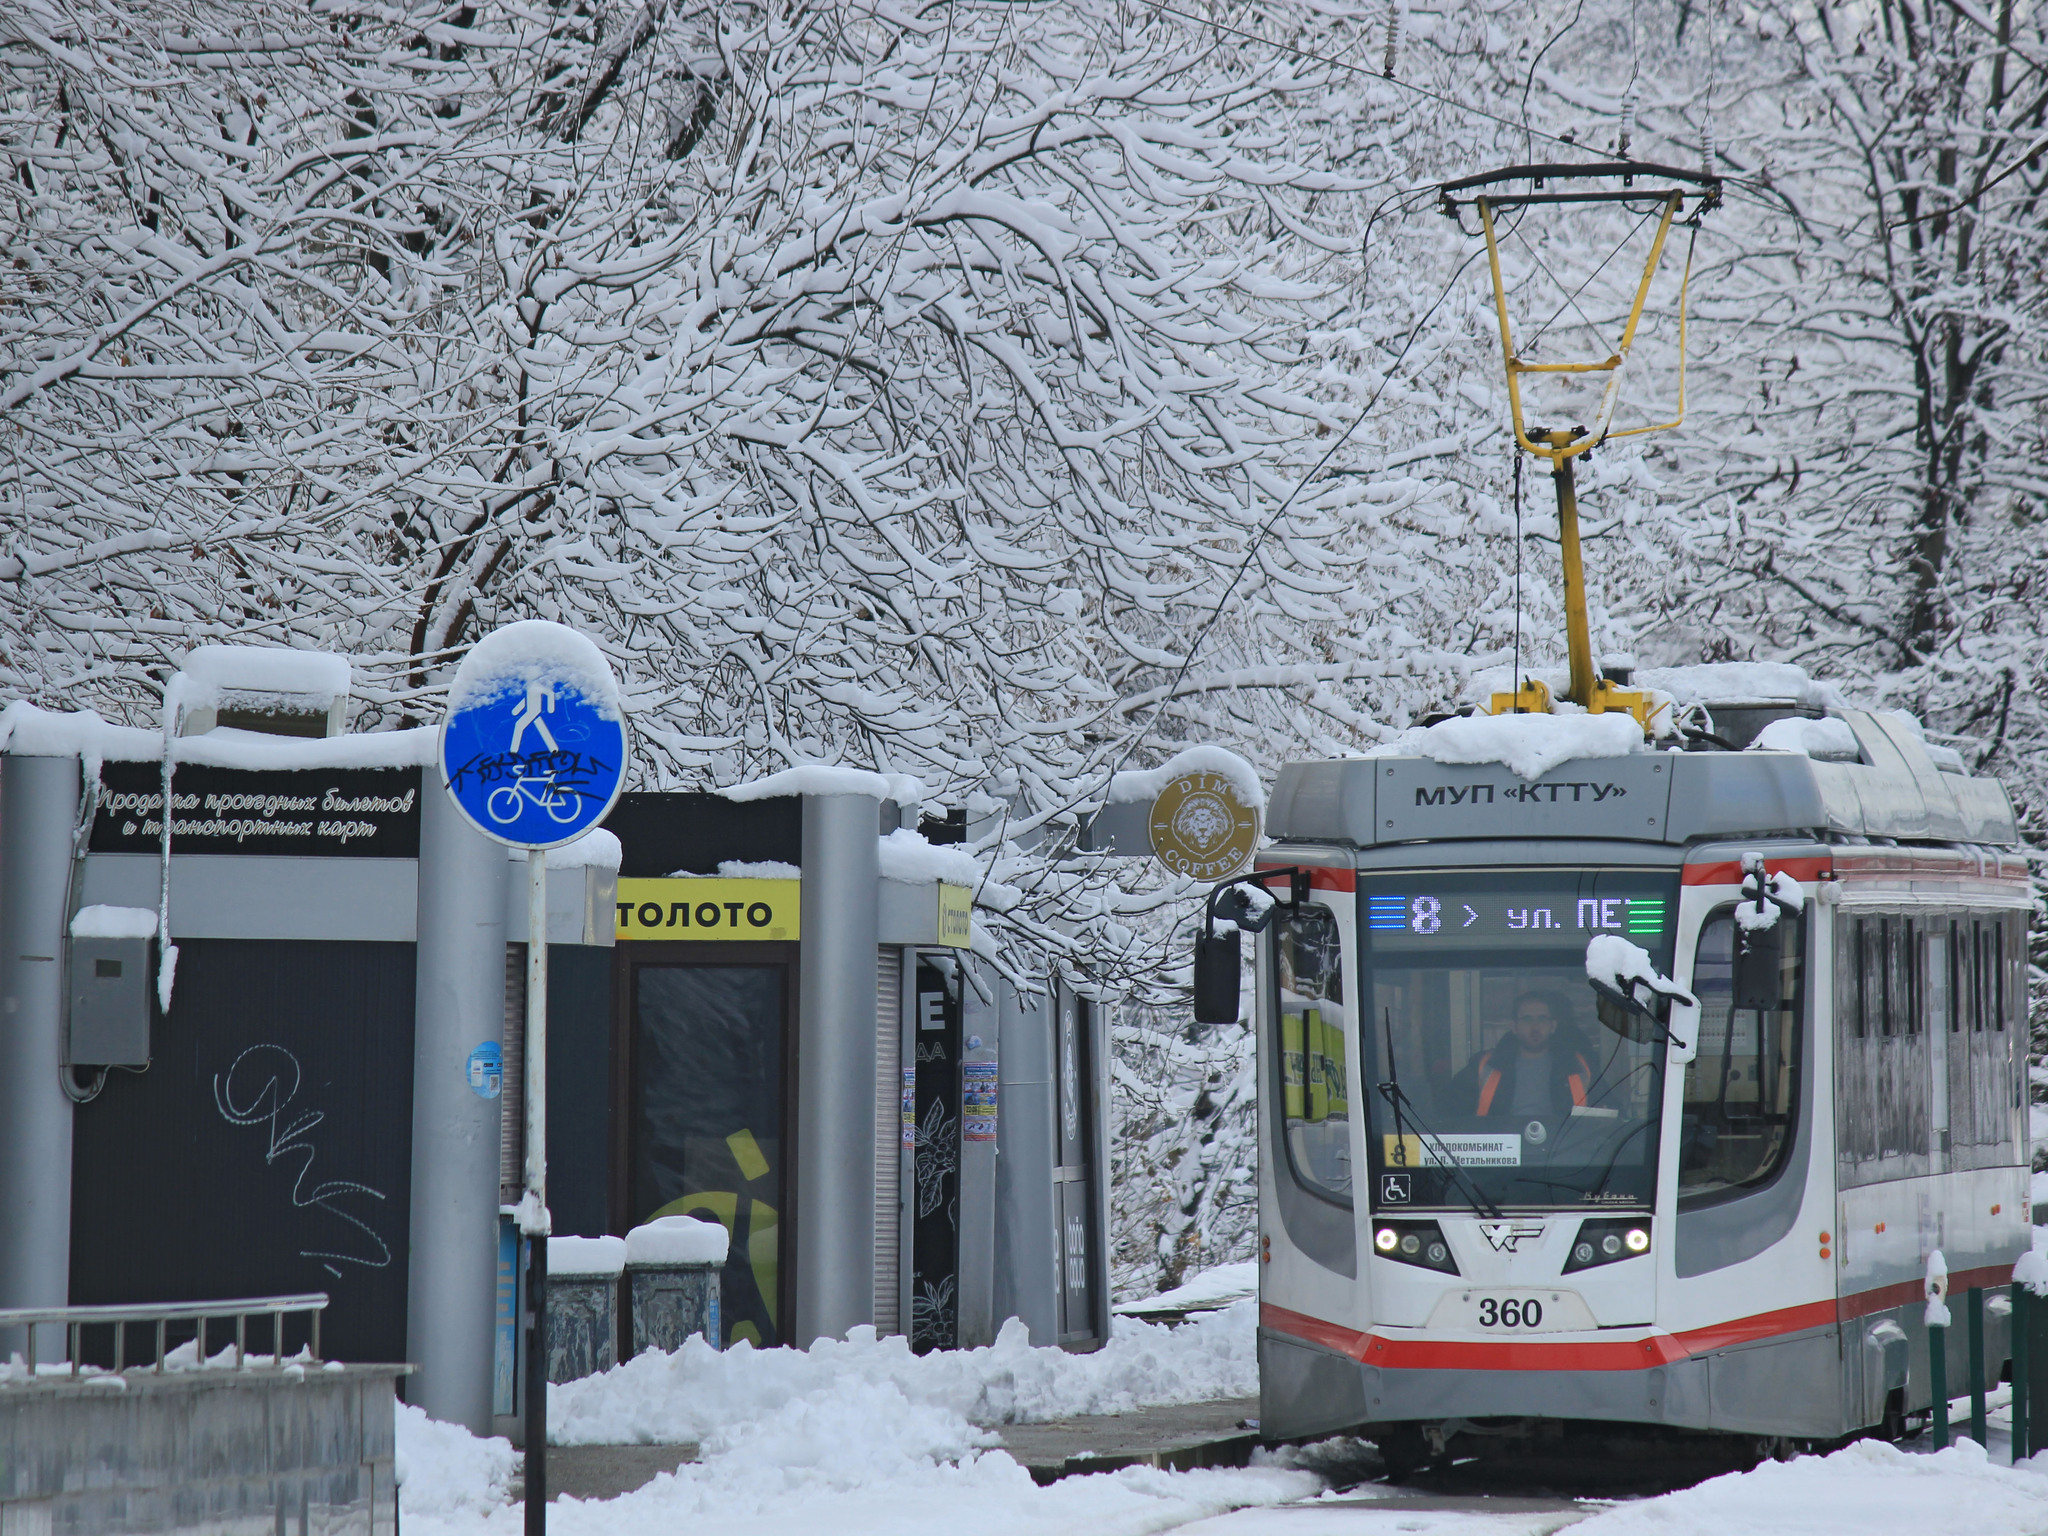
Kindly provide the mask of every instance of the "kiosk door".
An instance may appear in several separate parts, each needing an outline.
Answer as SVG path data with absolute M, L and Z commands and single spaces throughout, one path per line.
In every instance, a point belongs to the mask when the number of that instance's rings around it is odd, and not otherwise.
M 907 1042 L 911 1058 L 904 1068 L 911 1104 L 912 1187 L 905 1212 L 911 1236 L 910 1343 L 915 1352 L 956 1347 L 959 1335 L 962 976 L 956 958 L 926 953 L 916 959 L 913 1025 Z
M 1062 984 L 1057 993 L 1055 1056 L 1057 1123 L 1054 1209 L 1060 1250 L 1059 1341 L 1063 1344 L 1083 1343 L 1099 1337 L 1094 1276 L 1096 1255 L 1094 1249 L 1098 1224 L 1094 1218 L 1094 1083 L 1088 1003 Z
M 659 1216 L 686 1214 L 723 1223 L 733 1239 L 721 1282 L 726 1344 L 743 1338 L 762 1347 L 778 1345 L 788 1316 L 786 1272 L 779 1245 L 789 1218 L 792 1029 L 794 1014 L 794 946 L 638 945 L 626 954 L 627 1114 L 624 1229 Z

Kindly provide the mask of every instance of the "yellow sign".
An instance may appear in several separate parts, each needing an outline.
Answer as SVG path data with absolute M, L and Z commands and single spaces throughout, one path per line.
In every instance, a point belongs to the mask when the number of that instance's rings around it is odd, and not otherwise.
M 616 935 L 619 940 L 778 941 L 799 939 L 800 881 L 789 879 L 621 878 L 617 883 Z
M 1155 854 L 1169 870 L 1184 877 L 1201 880 L 1220 880 L 1238 873 L 1247 865 L 1258 842 L 1260 830 L 1258 809 L 1246 803 L 1236 785 L 1223 773 L 1194 769 L 1171 780 L 1154 800 L 1148 822 Z
M 965 948 L 971 944 L 972 893 L 967 887 L 940 883 L 937 888 L 937 927 L 938 943 L 947 946 Z
M 1383 1138 L 1384 1146 L 1384 1162 L 1388 1168 L 1416 1168 L 1425 1166 L 1422 1140 L 1420 1136 L 1385 1134 Z

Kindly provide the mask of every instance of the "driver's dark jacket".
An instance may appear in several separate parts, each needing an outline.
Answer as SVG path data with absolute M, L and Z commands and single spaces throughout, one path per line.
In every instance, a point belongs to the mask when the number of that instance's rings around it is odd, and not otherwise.
M 1468 1071 L 1470 1083 L 1476 1085 L 1473 1113 L 1480 1117 L 1490 1116 L 1498 1105 L 1503 1112 L 1514 1103 L 1516 1095 L 1516 1075 L 1523 1063 L 1519 1040 L 1511 1036 L 1480 1057 Z M 1553 1039 L 1549 1053 L 1552 1077 L 1550 1100 L 1553 1106 L 1586 1106 L 1588 1089 L 1594 1074 L 1585 1054 L 1559 1039 Z

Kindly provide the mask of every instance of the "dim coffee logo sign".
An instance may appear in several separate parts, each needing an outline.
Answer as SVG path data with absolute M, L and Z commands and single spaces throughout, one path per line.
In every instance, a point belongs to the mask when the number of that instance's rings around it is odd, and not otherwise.
M 1236 785 L 1225 774 L 1195 769 L 1170 780 L 1153 802 L 1148 824 L 1156 857 L 1173 873 L 1196 880 L 1220 880 L 1244 869 L 1257 845 L 1260 830 L 1258 810 L 1244 800 Z
M 799 939 L 801 880 L 704 877 L 667 878 L 622 878 L 617 882 L 616 937 L 621 940 L 728 941 L 782 941 Z
M 409 859 L 418 855 L 420 774 L 416 769 L 245 770 L 184 764 L 174 767 L 171 833 L 177 855 L 212 854 L 392 857 Z M 97 853 L 158 853 L 163 831 L 163 774 L 160 764 L 113 762 L 103 765 L 89 851 Z

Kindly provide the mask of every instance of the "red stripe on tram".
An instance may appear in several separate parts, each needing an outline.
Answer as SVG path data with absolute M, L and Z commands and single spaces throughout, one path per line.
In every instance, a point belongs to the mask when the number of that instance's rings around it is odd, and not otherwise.
M 1682 867 L 1682 882 L 1683 886 L 1739 884 L 1743 878 L 1740 861 L 1723 861 L 1710 863 L 1689 863 Z M 1814 881 L 1832 872 L 1832 861 L 1829 856 L 1785 859 L 1766 859 L 1766 871 L 1773 874 L 1783 872 L 1800 881 Z
M 1672 1334 L 1658 1334 L 1631 1340 L 1453 1340 L 1363 1332 L 1268 1303 L 1261 1304 L 1262 1327 L 1340 1353 L 1364 1364 L 1391 1369 L 1614 1371 L 1651 1368 L 1729 1347 L 1849 1321 L 1920 1301 L 1925 1291 L 1921 1281 L 1912 1281 L 1821 1301 L 1805 1303 Z M 1972 1288 L 1989 1288 L 2010 1283 L 2010 1264 L 1956 1272 L 1949 1277 L 1952 1297 Z

